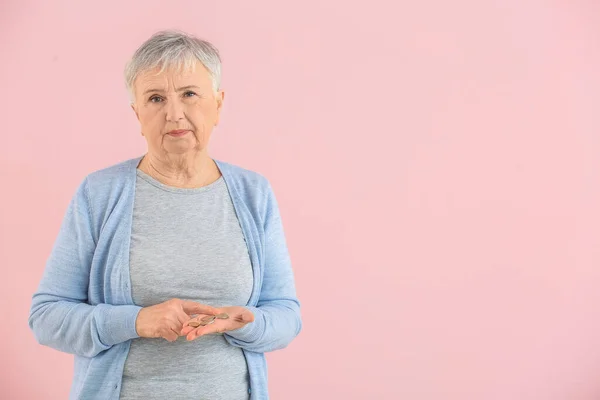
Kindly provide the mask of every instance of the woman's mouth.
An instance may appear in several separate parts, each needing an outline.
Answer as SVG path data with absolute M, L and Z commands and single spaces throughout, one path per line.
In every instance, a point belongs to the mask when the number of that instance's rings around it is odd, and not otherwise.
M 185 135 L 191 131 L 188 130 L 171 130 L 173 131 L 169 131 L 167 134 L 173 137 L 180 137 Z

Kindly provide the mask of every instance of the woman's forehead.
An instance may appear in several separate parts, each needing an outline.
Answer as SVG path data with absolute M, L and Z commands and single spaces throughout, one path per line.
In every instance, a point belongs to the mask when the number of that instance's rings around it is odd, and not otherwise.
M 194 85 L 201 87 L 211 84 L 210 75 L 202 64 L 198 63 L 192 67 L 181 65 L 162 67 L 157 67 L 141 72 L 136 79 L 136 88 L 145 90 L 150 86 L 155 86 L 165 90 L 174 87 Z

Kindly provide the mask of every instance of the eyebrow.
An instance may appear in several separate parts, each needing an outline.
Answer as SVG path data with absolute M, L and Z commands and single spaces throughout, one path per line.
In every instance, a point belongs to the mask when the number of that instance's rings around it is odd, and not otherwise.
M 186 91 L 184 90 L 193 89 L 201 90 L 201 88 L 197 86 L 193 85 L 186 85 L 188 86 L 181 87 L 176 89 L 177 92 Z M 143 95 L 145 95 L 153 92 L 162 93 L 164 92 L 164 90 L 151 88 L 144 91 Z

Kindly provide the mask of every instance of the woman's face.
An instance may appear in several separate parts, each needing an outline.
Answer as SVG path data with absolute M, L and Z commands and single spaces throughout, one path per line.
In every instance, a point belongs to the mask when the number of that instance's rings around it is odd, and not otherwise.
M 199 61 L 193 71 L 180 71 L 176 68 L 166 69 L 163 73 L 156 75 L 158 69 L 147 71 L 139 75 L 134 83 L 135 101 L 132 106 L 141 125 L 141 131 L 148 143 L 148 150 L 160 158 L 181 155 L 191 152 L 202 152 L 206 150 L 213 127 L 218 124 L 224 94 L 221 90 L 215 95 L 213 91 L 211 78 L 209 73 Z

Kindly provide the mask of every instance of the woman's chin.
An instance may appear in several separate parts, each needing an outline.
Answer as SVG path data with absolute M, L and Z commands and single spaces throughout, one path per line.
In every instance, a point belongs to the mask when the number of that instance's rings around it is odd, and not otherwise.
M 178 141 L 175 143 L 163 143 L 164 150 L 168 153 L 182 155 L 188 153 L 197 151 L 197 143 L 190 141 Z

